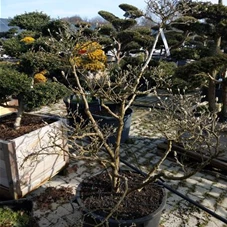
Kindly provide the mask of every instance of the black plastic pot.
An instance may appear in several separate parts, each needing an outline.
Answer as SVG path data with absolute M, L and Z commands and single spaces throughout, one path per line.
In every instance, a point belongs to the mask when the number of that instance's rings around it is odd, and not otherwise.
M 78 101 L 71 96 L 64 98 L 63 100 L 66 106 L 68 115 L 67 117 L 69 126 L 74 126 L 76 122 L 77 123 L 81 123 L 81 117 L 82 117 L 84 121 L 83 125 L 85 126 L 88 122 L 88 118 L 85 112 L 85 107 L 83 103 Z M 94 99 L 89 103 L 89 107 L 92 114 L 95 120 L 99 123 L 100 127 L 104 127 L 106 125 L 113 126 L 115 129 L 118 125 L 118 120 L 115 118 L 111 116 L 102 115 L 99 111 L 100 106 L 98 100 Z M 121 138 L 121 143 L 124 143 L 129 137 L 130 128 L 132 116 L 132 112 L 133 112 L 131 108 L 128 108 L 126 112 L 124 119 L 124 126 Z M 116 133 L 112 133 L 114 134 L 108 138 L 108 143 L 114 144 L 116 140 Z M 113 111 L 117 108 L 117 104 L 108 104 L 109 108 Z
M 28 223 L 20 223 L 21 221 L 21 219 L 18 219 L 18 224 L 21 226 L 31 227 L 35 227 L 38 226 L 36 219 L 33 216 L 33 204 L 32 200 L 30 200 L 25 198 L 23 199 L 24 198 L 17 200 L 8 200 L 0 201 L 0 208 L 8 208 L 15 212 L 21 211 L 22 212 L 28 215 L 27 217 L 29 217 Z M 1 216 L 0 218 L 1 220 Z
M 167 196 L 166 190 L 161 186 L 157 185 L 163 192 L 163 198 L 158 209 L 154 212 L 146 216 L 141 217 L 141 218 L 130 220 L 119 220 L 109 219 L 107 224 L 101 226 L 116 227 L 128 227 L 132 226 L 141 227 L 159 227 L 160 220 L 162 212 L 166 204 L 166 200 Z M 94 212 L 89 210 L 85 207 L 84 206 L 83 202 L 80 197 L 80 188 L 81 190 L 80 184 L 77 189 L 76 200 L 76 201 L 80 207 L 81 207 L 84 214 L 83 225 L 83 227 L 88 227 L 95 226 L 100 223 L 105 219 L 105 217 L 100 215 L 95 214 Z
M 66 106 L 67 112 L 68 125 L 70 126 L 74 126 L 75 124 L 76 123 L 80 123 L 81 121 L 81 119 L 82 117 L 84 121 L 85 119 L 85 123 L 84 123 L 86 126 L 87 116 L 85 112 L 85 106 L 81 100 L 79 101 L 76 99 L 75 99 L 73 95 L 70 96 L 63 99 L 63 100 Z M 97 106 L 98 104 L 98 100 L 94 99 L 89 102 L 89 106 L 93 106 L 93 105 Z
M 109 126 L 113 126 L 114 128 L 118 127 L 118 123 L 119 124 L 117 119 L 111 116 L 102 115 L 102 114 L 96 112 L 98 107 L 97 105 L 94 105 L 90 107 L 90 108 L 92 115 L 96 121 L 97 121 L 100 126 L 100 127 L 104 127 L 105 125 Z M 130 128 L 131 124 L 132 114 L 133 112 L 131 108 L 128 108 L 124 117 L 124 125 L 121 138 L 121 143 L 124 143 L 129 137 Z M 112 144 L 114 144 L 116 140 L 116 131 L 113 135 L 108 138 L 108 142 Z M 113 111 L 117 108 L 117 104 L 108 104 L 108 107 Z
M 18 211 L 22 210 L 29 214 L 32 214 L 33 206 L 33 202 L 31 200 L 25 199 L 21 199 L 17 200 L 8 200 L 0 201 L 0 207 L 8 207 L 14 211 Z

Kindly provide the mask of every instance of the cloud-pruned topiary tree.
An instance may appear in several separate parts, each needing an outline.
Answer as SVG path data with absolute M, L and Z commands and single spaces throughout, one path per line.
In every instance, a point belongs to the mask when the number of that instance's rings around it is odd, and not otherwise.
M 200 56 L 205 57 L 209 56 L 212 58 L 206 58 L 200 62 L 193 63 L 200 72 L 204 72 L 206 73 L 209 68 L 209 77 L 202 78 L 198 78 L 198 80 L 203 80 L 207 81 L 208 91 L 208 95 L 209 107 L 210 111 L 216 111 L 216 97 L 215 90 L 217 83 L 221 83 L 221 82 L 217 80 L 221 75 L 225 75 L 226 67 L 226 61 L 222 61 L 223 65 L 220 65 L 220 54 L 222 54 L 221 47 L 223 47 L 222 42 L 223 38 L 226 37 L 227 31 L 227 7 L 221 4 L 214 4 L 210 2 L 197 2 L 193 1 L 188 4 L 191 9 L 187 11 L 186 16 L 194 19 L 196 23 L 190 24 L 188 28 L 194 35 L 194 37 L 200 37 L 200 46 L 195 47 L 202 51 L 206 49 L 206 56 L 204 56 L 204 53 Z M 225 91 L 226 78 L 222 77 L 222 91 L 222 103 L 223 101 L 222 110 L 222 115 L 227 116 L 226 104 L 227 104 L 226 96 Z M 188 75 L 185 74 L 185 80 L 187 76 L 192 81 L 193 79 L 189 77 L 193 74 L 193 68 L 192 66 L 191 71 Z M 214 59 L 211 61 L 217 62 L 217 65 L 213 64 L 209 65 L 211 59 Z M 208 66 L 207 70 L 201 65 L 205 65 L 204 64 Z M 186 70 L 182 69 L 182 71 L 186 73 L 187 69 Z M 221 59 L 225 58 L 225 56 L 221 56 Z M 199 65 L 202 67 L 199 70 Z M 205 63 L 206 59 L 208 64 Z M 198 74 L 196 73 L 194 76 Z M 213 69 L 210 68 L 213 67 Z
M 64 85 L 54 81 L 54 75 L 62 69 L 63 62 L 49 54 L 50 50 L 47 45 L 47 41 L 50 37 L 46 37 L 42 34 L 43 28 L 46 32 L 49 23 L 49 28 L 51 28 L 52 24 L 50 17 L 43 13 L 35 12 L 15 16 L 11 21 L 11 25 L 17 26 L 23 30 L 22 32 L 13 37 L 3 41 L 3 46 L 5 53 L 15 58 L 13 63 L 9 64 L 4 62 L 0 65 L 0 81 L 1 79 L 0 88 L 0 98 L 1 102 L 0 105 L 6 107 L 6 102 L 12 98 L 18 99 L 19 106 L 15 106 L 17 109 L 17 118 L 13 128 L 17 129 L 20 127 L 22 117 L 25 109 L 29 110 L 52 103 L 70 93 Z M 37 76 L 42 74 L 45 70 L 46 73 L 42 75 L 42 80 Z M 54 33 L 57 38 L 56 32 Z

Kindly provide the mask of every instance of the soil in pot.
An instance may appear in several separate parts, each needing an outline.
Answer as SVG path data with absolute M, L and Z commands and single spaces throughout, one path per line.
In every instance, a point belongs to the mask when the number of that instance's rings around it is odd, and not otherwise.
M 113 214 L 109 220 L 109 226 L 131 226 L 134 222 L 135 226 L 158 226 L 161 214 L 166 202 L 166 193 L 164 189 L 160 186 L 154 183 L 146 186 L 140 191 L 136 190 L 128 195 L 117 209 Z M 94 226 L 93 224 L 100 223 L 100 219 L 101 220 L 110 213 L 111 209 L 116 205 L 120 198 L 122 194 L 114 194 L 111 190 L 111 186 L 110 179 L 107 173 L 103 173 L 86 179 L 80 184 L 77 195 L 77 201 L 83 208 L 85 212 L 85 222 L 84 226 Z M 143 178 L 139 174 L 131 172 L 126 172 L 128 179 L 129 188 L 136 187 Z M 152 222 L 149 220 L 153 218 L 156 219 Z M 122 190 L 124 190 L 124 186 L 122 185 Z
M 17 130 L 14 129 L 14 123 L 16 118 L 16 114 L 10 114 L 12 115 L 7 115 L 3 117 L 0 117 L 0 139 L 4 140 L 8 140 L 16 138 L 30 132 L 40 128 L 46 125 L 42 117 L 28 114 L 24 114 L 22 118 L 21 125 L 21 127 Z

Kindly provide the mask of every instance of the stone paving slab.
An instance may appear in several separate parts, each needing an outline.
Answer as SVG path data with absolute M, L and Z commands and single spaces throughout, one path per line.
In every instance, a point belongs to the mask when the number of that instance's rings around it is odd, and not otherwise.
M 171 181 L 164 182 L 183 194 L 200 203 L 223 217 L 227 219 L 227 181 L 219 176 L 215 176 L 205 172 L 200 172 L 190 178 L 181 182 Z M 143 171 L 146 171 L 147 167 L 151 165 L 157 161 L 159 157 L 156 149 L 156 145 L 163 142 L 163 138 L 156 134 L 153 134 L 152 129 L 143 124 L 142 118 L 149 109 L 144 109 L 135 107 L 134 110 L 130 135 L 131 143 L 124 144 L 122 148 L 124 152 L 122 157 L 131 163 L 135 164 L 139 161 Z M 168 197 L 166 206 L 161 219 L 160 227 L 193 227 L 197 226 L 202 227 L 223 227 L 227 225 L 200 209 L 192 205 L 188 202 L 172 192 L 168 192 Z M 51 203 L 51 209 L 42 211 L 35 203 L 34 214 L 39 220 L 40 227 L 44 226 L 48 227 L 67 226 L 82 226 L 82 216 L 76 203 L 70 203 L 64 200 L 63 203 Z M 36 196 L 44 192 L 46 188 L 51 187 L 59 188 L 63 187 L 73 187 L 73 195 L 76 191 L 76 188 L 81 180 L 93 173 L 101 170 L 93 165 L 89 166 L 83 161 L 71 162 L 68 168 L 67 175 L 57 175 L 38 189 L 26 196 L 35 200 Z M 35 113 L 40 113 L 57 114 L 64 117 L 66 113 L 63 101 L 58 104 L 46 107 Z M 175 163 L 170 160 L 166 160 L 161 167 L 173 173 L 177 173 L 178 167 Z

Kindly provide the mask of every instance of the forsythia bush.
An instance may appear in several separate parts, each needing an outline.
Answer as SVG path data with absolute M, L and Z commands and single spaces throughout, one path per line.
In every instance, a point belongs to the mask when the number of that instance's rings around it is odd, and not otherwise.
M 45 83 L 47 81 L 47 77 L 46 79 L 45 74 L 48 72 L 45 70 L 41 71 L 40 73 L 36 73 L 34 77 L 34 81 L 35 85 L 37 83 Z
M 84 70 L 93 71 L 103 70 L 106 68 L 106 64 L 107 58 L 104 51 L 103 52 L 102 47 L 99 43 L 95 42 L 88 42 L 81 44 L 77 44 L 75 48 L 75 57 L 72 59 L 73 63 L 74 64 L 75 64 L 77 68 L 86 69 Z
M 29 36 L 25 37 L 19 41 L 26 43 L 24 44 L 30 44 L 34 42 L 36 40 L 32 37 Z

